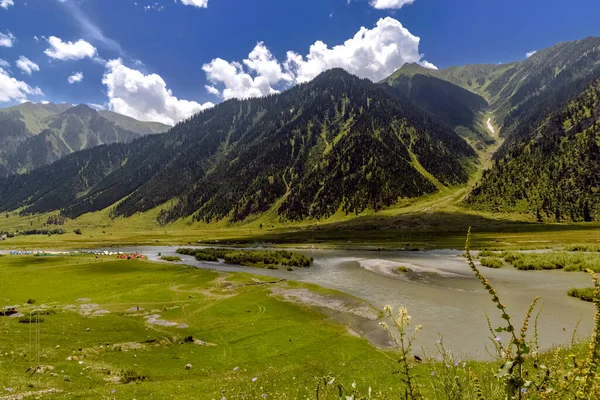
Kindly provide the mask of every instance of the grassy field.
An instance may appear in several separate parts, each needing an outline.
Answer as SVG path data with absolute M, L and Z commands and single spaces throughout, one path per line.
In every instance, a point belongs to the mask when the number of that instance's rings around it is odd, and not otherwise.
M 244 274 L 229 275 L 172 264 L 166 265 L 134 260 L 115 260 L 107 258 L 4 256 L 0 258 L 1 283 L 0 300 L 5 305 L 22 304 L 33 298 L 36 304 L 18 307 L 22 313 L 42 306 L 57 313 L 43 316 L 45 322 L 39 323 L 40 349 L 36 350 L 36 324 L 23 324 L 12 318 L 0 317 L 0 386 L 16 393 L 55 389 L 61 393 L 47 395 L 43 398 L 78 398 L 82 399 L 135 398 L 237 398 L 245 393 L 257 398 L 267 392 L 271 398 L 303 398 L 314 392 L 316 377 L 334 374 L 349 383 L 355 381 L 364 389 L 375 381 L 385 388 L 395 385 L 394 362 L 388 355 L 372 347 L 366 340 L 352 336 L 343 325 L 334 323 L 323 313 L 300 305 L 281 301 L 272 296 L 271 288 L 308 287 L 285 282 L 265 283 L 260 278 Z M 184 329 L 149 324 L 143 316 L 160 314 L 162 320 L 189 325 Z M 147 381 L 125 385 L 117 382 L 129 370 L 132 377 L 148 377 Z M 45 373 L 26 373 L 28 368 L 37 365 L 38 354 Z M 83 315 L 87 307 L 91 313 L 102 309 L 111 312 L 101 316 Z M 349 296 L 319 288 L 318 292 L 341 298 Z M 184 341 L 189 336 L 206 343 L 202 345 Z

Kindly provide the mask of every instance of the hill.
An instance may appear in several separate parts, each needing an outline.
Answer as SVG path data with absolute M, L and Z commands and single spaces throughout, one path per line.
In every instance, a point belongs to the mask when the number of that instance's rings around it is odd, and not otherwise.
M 5 210 L 23 209 L 23 214 L 61 210 L 67 216 L 74 217 L 114 205 L 113 216 L 128 216 L 162 206 L 159 220 L 164 223 L 188 216 L 205 221 L 228 218 L 239 221 L 272 209 L 283 219 L 324 218 L 341 209 L 352 214 L 367 209 L 380 209 L 396 203 L 399 198 L 411 198 L 438 191 L 442 187 L 466 183 L 476 159 L 474 150 L 450 129 L 406 100 L 392 95 L 380 86 L 337 69 L 325 72 L 309 83 L 300 85 L 280 94 L 242 101 L 230 100 L 180 123 L 166 134 L 141 138 L 129 144 L 113 144 L 75 153 L 45 168 L 23 175 L 0 180 L 0 209 Z
M 128 142 L 144 135 L 167 131 L 169 127 L 162 124 L 143 122 L 108 111 L 99 112 L 84 105 L 73 106 L 69 104 L 35 104 L 30 102 L 0 110 L 0 176 L 24 173 L 41 166 L 47 165 L 73 152 L 107 143 Z

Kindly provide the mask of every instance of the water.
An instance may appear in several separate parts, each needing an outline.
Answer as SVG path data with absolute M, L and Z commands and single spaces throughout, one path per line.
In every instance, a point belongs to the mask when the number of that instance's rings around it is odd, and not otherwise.
M 216 263 L 200 262 L 189 256 L 181 256 L 185 263 L 197 267 L 229 272 L 247 272 L 315 284 L 344 292 L 363 299 L 379 309 L 388 304 L 396 309 L 401 306 L 407 307 L 413 323 L 424 325 L 424 330 L 420 332 L 418 346 L 433 350 L 439 334 L 443 335 L 445 345 L 461 356 L 482 359 L 490 358 L 486 350 L 490 335 L 485 316 L 487 310 L 494 328 L 503 325 L 498 311 L 492 303 L 489 295 L 472 273 L 459 251 L 451 250 L 440 250 L 417 252 L 385 252 L 334 250 L 300 250 L 304 254 L 314 258 L 314 264 L 309 268 L 291 271 L 260 269 Z M 515 324 L 519 329 L 526 310 L 535 296 L 539 296 L 543 310 L 539 319 L 539 329 L 540 345 L 544 348 L 568 344 L 574 328 L 581 315 L 580 336 L 591 334 L 593 327 L 594 305 L 566 296 L 568 288 L 591 286 L 591 280 L 586 273 L 555 271 L 518 271 L 510 267 L 499 269 L 481 268 L 498 292 L 501 299 L 507 306 Z M 176 247 L 131 247 L 106 249 L 112 251 L 141 252 L 154 261 L 160 261 L 159 252 L 163 255 L 175 255 Z M 385 336 L 376 322 L 368 322 L 361 326 L 364 336 L 376 344 L 384 343 Z M 404 265 L 420 272 L 416 274 L 393 274 L 389 269 L 398 265 Z M 508 342 L 507 333 L 500 333 L 501 341 Z M 533 331 L 533 320 L 530 325 Z

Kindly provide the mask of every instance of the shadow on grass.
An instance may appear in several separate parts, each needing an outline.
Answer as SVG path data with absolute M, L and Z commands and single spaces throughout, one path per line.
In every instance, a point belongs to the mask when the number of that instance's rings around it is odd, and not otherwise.
M 600 224 L 553 224 L 518 221 L 509 219 L 493 218 L 468 213 L 438 212 L 422 213 L 406 214 L 391 217 L 374 215 L 358 217 L 349 221 L 331 223 L 317 222 L 303 227 L 267 230 L 262 234 L 252 237 L 232 238 L 224 242 L 243 244 L 262 242 L 277 244 L 329 244 L 336 247 L 373 246 L 394 246 L 428 248 L 463 248 L 465 233 L 470 226 L 473 232 L 473 245 L 477 247 L 510 247 L 533 248 L 544 247 L 545 242 L 548 247 L 569 243 L 579 243 L 596 242 L 600 240 Z

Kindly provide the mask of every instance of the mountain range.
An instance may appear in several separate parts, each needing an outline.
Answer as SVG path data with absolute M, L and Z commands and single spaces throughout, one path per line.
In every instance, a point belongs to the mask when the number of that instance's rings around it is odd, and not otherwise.
M 85 105 L 74 106 L 66 103 L 60 104 L 46 103 L 48 104 L 26 102 L 20 105 L 0 110 L 0 176 L 25 173 L 42 166 L 48 165 L 74 152 L 104 144 L 128 142 L 145 135 L 164 132 L 171 127 L 159 123 L 138 121 L 132 118 L 106 110 L 97 111 Z
M 310 82 L 267 97 L 243 100 L 230 100 L 176 125 L 166 134 L 142 136 L 150 131 L 125 117 L 92 110 L 84 106 L 51 105 L 27 116 L 2 119 L 18 134 L 2 139 L 16 150 L 12 159 L 0 153 L 7 177 L 0 179 L 0 210 L 28 214 L 58 211 L 71 218 L 110 207 L 112 217 L 124 217 L 158 208 L 158 222 L 165 224 L 184 218 L 200 221 L 230 220 L 239 222 L 268 211 L 283 220 L 322 219 L 341 211 L 348 214 L 391 207 L 401 201 L 461 186 L 465 188 L 484 164 L 480 161 L 493 152 L 494 161 L 463 199 L 462 206 L 496 212 L 518 212 L 537 216 L 537 220 L 561 220 L 590 221 L 600 219 L 598 192 L 600 60 L 600 38 L 561 43 L 537 53 L 523 61 L 496 65 L 471 65 L 435 70 L 408 63 L 378 84 L 337 69 L 326 71 Z M 54 161 L 51 156 L 42 157 L 45 147 L 60 160 L 38 169 L 32 160 Z M 14 137 L 28 137 L 18 144 Z M 85 131 L 86 142 L 77 134 Z M 64 148 L 62 142 L 75 143 Z

